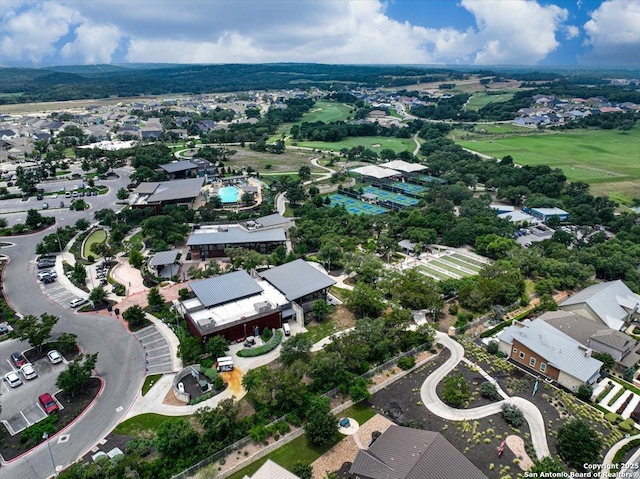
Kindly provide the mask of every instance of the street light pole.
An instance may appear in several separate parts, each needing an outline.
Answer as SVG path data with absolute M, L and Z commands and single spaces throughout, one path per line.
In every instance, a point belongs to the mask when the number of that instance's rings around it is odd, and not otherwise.
M 45 432 L 42 437 L 47 443 L 54 470 L 54 477 L 58 477 L 58 473 L 56 467 L 55 461 L 53 455 L 49 440 L 49 434 Z

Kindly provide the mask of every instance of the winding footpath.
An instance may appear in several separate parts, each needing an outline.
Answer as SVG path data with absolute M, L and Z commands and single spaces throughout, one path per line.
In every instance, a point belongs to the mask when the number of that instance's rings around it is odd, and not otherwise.
M 438 342 L 451 351 L 451 356 L 442 366 L 428 376 L 422 385 L 420 393 L 422 402 L 432 413 L 445 419 L 454 421 L 473 420 L 500 413 L 503 404 L 511 404 L 517 406 L 522 412 L 529 425 L 530 429 L 532 442 L 538 459 L 550 455 L 546 435 L 544 420 L 538 408 L 532 402 L 520 397 L 509 397 L 496 385 L 501 395 L 509 398 L 496 403 L 471 409 L 456 409 L 445 404 L 438 396 L 436 392 L 437 385 L 463 360 L 464 348 L 457 342 L 442 332 L 437 332 L 436 337 Z M 480 370 L 486 378 L 487 374 Z

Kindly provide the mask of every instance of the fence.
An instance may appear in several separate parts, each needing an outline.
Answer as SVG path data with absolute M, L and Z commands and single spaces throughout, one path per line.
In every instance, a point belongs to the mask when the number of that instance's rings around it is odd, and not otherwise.
M 455 334 L 458 335 L 463 333 L 474 327 L 478 326 L 486 321 L 491 319 L 495 317 L 494 313 L 489 313 L 476 319 L 458 328 L 455 328 Z M 519 301 L 505 307 L 505 312 L 511 311 L 515 309 L 520 305 Z
M 251 438 L 247 436 L 208 457 L 171 478 L 172 479 L 188 479 L 206 467 L 225 458 L 235 451 L 239 450 L 253 442 Z M 304 428 L 297 428 L 273 443 L 265 447 L 226 471 L 212 477 L 223 479 L 261 458 L 278 448 L 304 434 Z M 370 378 L 396 365 L 401 358 L 421 352 L 431 347 L 432 343 L 425 343 L 415 348 L 399 355 L 365 373 L 360 377 Z M 412 368 L 388 379 L 381 384 L 375 386 L 369 390 L 372 394 L 400 379 L 436 356 L 432 356 L 423 361 Z M 348 400 L 334 408 L 331 412 L 336 415 L 352 406 L 355 402 Z M 323 396 L 331 398 L 336 396 L 340 391 L 339 387 L 327 392 Z M 270 423 L 267 427 L 278 422 L 286 419 L 286 415 Z

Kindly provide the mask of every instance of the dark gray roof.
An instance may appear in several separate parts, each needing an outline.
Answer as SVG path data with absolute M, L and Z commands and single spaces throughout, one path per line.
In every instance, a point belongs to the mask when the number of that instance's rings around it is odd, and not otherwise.
M 206 279 L 190 283 L 191 290 L 196 294 L 199 301 L 206 307 L 211 307 L 259 294 L 264 290 L 246 271 L 237 271 L 216 277 Z
M 259 223 L 263 227 L 269 227 L 277 225 L 286 224 L 291 222 L 291 220 L 279 214 L 275 213 L 270 215 L 265 216 L 255 219 L 255 223 Z
M 178 254 L 178 250 L 171 250 L 169 251 L 165 251 L 159 252 L 153 255 L 149 262 L 149 266 L 155 267 L 156 266 L 162 266 L 171 264 L 175 263 Z
M 158 166 L 168 173 L 173 173 L 197 168 L 196 164 L 188 160 L 184 160 L 180 161 L 165 164 L 160 165 Z
M 415 429 L 392 425 L 375 441 L 368 450 L 359 450 L 349 472 L 363 479 L 440 479 L 454 477 L 469 479 L 486 479 L 485 475 L 470 461 L 441 435 L 435 432 Z
M 284 264 L 260 273 L 259 276 L 266 280 L 283 293 L 289 301 L 293 301 L 311 293 L 330 287 L 336 283 L 334 280 L 311 265 L 302 259 Z
M 156 189 L 160 183 L 161 182 L 142 182 L 135 188 L 134 192 L 143 195 L 149 195 L 153 193 Z
M 209 232 L 201 230 L 192 233 L 187 242 L 187 246 L 226 244 L 256 243 L 265 242 L 284 242 L 286 238 L 283 228 L 259 229 L 250 231 L 238 226 L 229 226 L 226 231 L 217 231 Z
M 147 199 L 147 203 L 154 203 L 174 200 L 189 199 L 197 197 L 200 193 L 204 180 L 203 176 L 196 178 L 168 181 L 158 183 L 154 191 Z M 140 193 L 138 190 L 141 185 L 135 190 Z

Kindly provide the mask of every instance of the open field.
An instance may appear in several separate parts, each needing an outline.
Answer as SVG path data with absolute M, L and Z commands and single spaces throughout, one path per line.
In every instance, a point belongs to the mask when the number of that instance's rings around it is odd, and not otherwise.
M 360 145 L 378 152 L 386 148 L 392 149 L 397 153 L 403 151 L 408 151 L 413 152 L 416 146 L 414 141 L 410 138 L 401 138 L 373 136 L 375 137 L 350 137 L 338 142 L 325 142 L 305 141 L 297 142 L 297 146 L 307 147 L 316 149 L 331 150 L 338 152 L 341 148 L 352 148 Z
M 478 110 L 483 107 L 492 102 L 495 103 L 501 103 L 509 100 L 514 97 L 514 92 L 500 92 L 500 94 L 496 94 L 490 95 L 485 92 L 477 92 L 479 93 L 474 93 L 467 103 L 465 107 L 466 110 Z
M 554 133 L 507 136 L 488 135 L 471 140 L 456 140 L 457 143 L 466 148 L 498 158 L 508 155 L 512 156 L 517 164 L 530 165 L 545 165 L 562 168 L 569 181 L 582 181 L 592 184 L 606 185 L 603 189 L 609 194 L 618 191 L 618 183 L 625 183 L 623 190 L 631 197 L 640 197 L 640 150 L 637 145 L 640 126 L 636 125 L 634 129 L 628 132 L 623 132 L 616 130 L 579 130 Z

